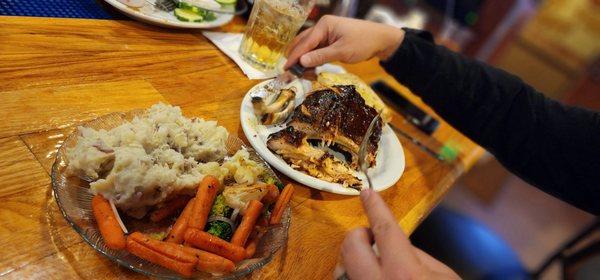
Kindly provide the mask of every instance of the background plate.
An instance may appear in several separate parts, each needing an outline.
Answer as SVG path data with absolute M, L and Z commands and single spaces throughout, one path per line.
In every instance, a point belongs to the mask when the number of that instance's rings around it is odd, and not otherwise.
M 316 189 L 344 195 L 357 195 L 360 193 L 353 189 L 344 187 L 340 184 L 324 181 L 316 178 L 294 169 L 287 164 L 284 160 L 267 148 L 266 143 L 268 136 L 272 133 L 282 129 L 286 126 L 279 125 L 269 126 L 262 125 L 254 113 L 251 101 L 250 93 L 269 82 L 271 80 L 267 80 L 256 85 L 247 92 L 242 102 L 240 111 L 241 123 L 244 132 L 248 140 L 261 157 L 276 169 L 296 181 L 305 185 Z M 376 160 L 376 166 L 367 170 L 376 191 L 382 191 L 392 186 L 400 179 L 405 167 L 405 159 L 402 146 L 398 139 L 389 126 L 386 124 L 383 128 L 379 144 L 379 148 Z M 289 85 L 303 90 L 299 90 L 296 96 L 296 107 L 304 100 L 305 93 L 310 91 L 310 83 L 306 81 L 296 81 Z M 361 180 L 367 180 L 362 176 L 358 176 Z
M 233 18 L 234 14 L 222 14 L 216 13 L 217 18 L 213 21 L 205 22 L 186 22 L 178 20 L 174 15 L 173 12 L 158 11 L 148 14 L 143 13 L 138 9 L 132 8 L 116 0 L 104 0 L 109 4 L 122 12 L 131 18 L 154 25 L 175 28 L 196 28 L 201 29 L 212 28 L 224 25 L 230 22 Z

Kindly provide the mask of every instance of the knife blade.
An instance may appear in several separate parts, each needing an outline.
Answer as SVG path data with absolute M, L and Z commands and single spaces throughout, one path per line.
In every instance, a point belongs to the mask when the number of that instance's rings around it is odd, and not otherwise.
M 434 151 L 418 140 L 394 125 L 390 122 L 391 123 L 388 123 L 392 129 L 393 130 L 399 135 L 407 139 L 417 146 L 422 150 L 433 157 L 440 161 L 444 162 L 446 160 L 445 157 L 438 153 Z

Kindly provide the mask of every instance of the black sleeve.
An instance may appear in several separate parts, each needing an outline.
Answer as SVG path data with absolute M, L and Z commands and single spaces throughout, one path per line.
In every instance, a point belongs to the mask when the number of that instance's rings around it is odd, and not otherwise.
M 499 161 L 513 173 L 540 189 L 588 212 L 598 215 L 600 207 L 600 113 L 561 104 L 544 96 L 515 76 L 477 61 L 465 57 L 432 43 L 430 35 L 407 30 L 404 40 L 393 56 L 381 64 L 389 73 L 419 96 L 452 126 L 496 156 Z

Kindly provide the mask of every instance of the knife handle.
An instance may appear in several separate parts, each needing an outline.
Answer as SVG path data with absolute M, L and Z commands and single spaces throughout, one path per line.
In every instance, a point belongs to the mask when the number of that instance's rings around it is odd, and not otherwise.
M 306 70 L 307 69 L 300 65 L 300 63 L 296 63 L 287 70 L 289 71 L 293 74 L 299 78 L 301 78 Z

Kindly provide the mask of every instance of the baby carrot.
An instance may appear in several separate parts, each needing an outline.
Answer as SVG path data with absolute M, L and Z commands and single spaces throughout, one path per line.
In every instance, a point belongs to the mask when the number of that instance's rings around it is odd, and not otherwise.
M 189 278 L 192 274 L 195 263 L 193 262 L 184 262 L 173 259 L 167 256 L 153 250 L 139 243 L 132 239 L 127 239 L 127 251 L 141 258 L 153 263 L 157 264 L 174 271 Z
M 283 215 L 283 213 L 293 194 L 294 190 L 293 184 L 289 184 L 285 186 L 285 187 L 282 191 L 271 213 L 270 222 L 271 225 L 278 224 L 280 223 Z
M 215 254 L 197 249 L 189 247 L 183 247 L 185 251 L 192 254 L 196 256 L 198 260 L 197 259 L 196 270 L 202 271 L 214 274 L 224 274 L 232 272 L 235 268 L 235 264 L 230 260 Z
M 245 257 L 245 250 L 240 246 L 234 245 L 228 242 L 213 235 L 197 229 L 189 228 L 186 232 L 185 237 L 185 241 L 198 248 L 218 255 L 226 258 L 234 262 L 242 261 Z
M 265 196 L 261 199 L 261 202 L 266 205 L 276 202 L 277 199 L 279 195 L 279 191 L 277 187 L 273 184 L 269 184 L 268 186 L 267 184 L 268 190 L 268 191 Z
M 215 200 L 219 186 L 218 180 L 214 177 L 209 175 L 203 178 L 197 190 L 196 199 L 188 225 L 189 228 L 193 228 L 203 230 L 205 226 L 211 209 Z
M 116 250 L 126 248 L 126 239 L 124 234 L 110 205 L 109 201 L 102 196 L 98 194 L 92 198 L 92 210 L 102 236 L 108 248 L 114 249 Z
M 260 216 L 263 205 L 260 201 L 256 200 L 249 201 L 249 203 L 244 215 L 231 240 L 231 243 L 238 246 L 244 246 L 248 238 L 254 227 L 259 216 Z
M 193 197 L 189 202 L 172 227 L 167 237 L 166 241 L 178 244 L 182 244 L 185 234 L 185 232 L 188 227 L 188 222 L 195 203 L 195 199 Z
M 254 255 L 258 246 L 260 239 L 261 236 L 259 236 L 258 231 L 254 230 L 252 233 L 249 237 L 245 250 L 246 254 L 246 258 L 252 258 Z
M 181 209 L 185 207 L 190 199 L 190 196 L 178 196 L 171 200 L 166 202 L 163 206 L 153 211 L 150 215 L 150 220 L 154 222 L 158 222 L 165 218 L 174 214 Z
M 160 241 L 152 239 L 145 235 L 139 232 L 134 232 L 128 236 L 128 240 L 132 240 L 154 251 L 178 261 L 196 263 L 196 258 L 194 254 L 191 254 L 185 251 L 183 246 L 177 244 Z

